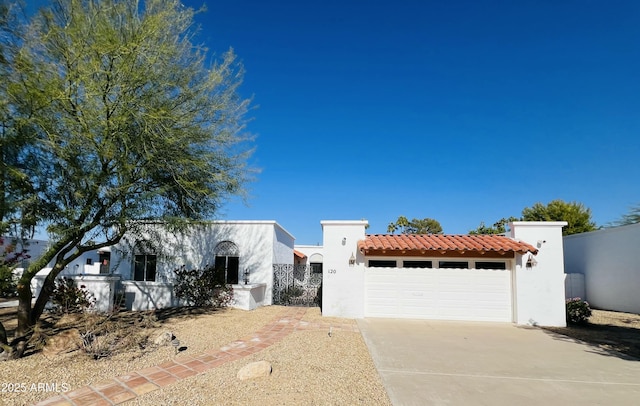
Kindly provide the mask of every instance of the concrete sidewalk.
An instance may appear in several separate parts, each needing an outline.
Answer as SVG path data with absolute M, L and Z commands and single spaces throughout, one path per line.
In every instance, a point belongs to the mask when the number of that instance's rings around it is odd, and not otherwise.
M 480 323 L 412 320 L 364 319 L 357 322 L 392 402 L 396 406 L 417 405 L 640 405 L 640 361 L 625 359 L 558 335 L 536 328 L 519 327 L 506 323 Z

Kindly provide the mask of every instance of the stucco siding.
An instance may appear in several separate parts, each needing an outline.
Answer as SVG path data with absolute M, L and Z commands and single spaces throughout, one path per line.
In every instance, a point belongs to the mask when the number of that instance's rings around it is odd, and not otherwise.
M 640 224 L 630 225 L 606 229 L 564 237 L 564 260 L 567 273 L 579 273 L 584 274 L 586 299 L 595 308 L 627 312 L 640 313 L 640 297 L 637 290 L 640 285 L 640 254 L 638 250 L 640 239 Z

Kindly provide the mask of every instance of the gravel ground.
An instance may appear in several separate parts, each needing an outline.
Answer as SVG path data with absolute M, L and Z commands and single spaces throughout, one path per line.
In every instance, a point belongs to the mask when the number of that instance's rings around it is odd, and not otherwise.
M 361 334 L 334 329 L 330 338 L 327 331 L 296 331 L 280 342 L 258 353 L 180 381 L 168 387 L 142 396 L 128 403 L 138 405 L 218 405 L 329 405 L 362 404 L 391 405 Z M 161 347 L 150 351 L 126 353 L 95 361 L 77 351 L 66 355 L 47 358 L 40 352 L 19 360 L 9 361 L 0 364 L 2 369 L 0 405 L 25 405 L 51 397 L 56 393 L 32 390 L 34 383 L 54 383 L 72 390 L 164 362 L 175 356 L 172 347 Z M 171 331 L 187 349 L 186 353 L 196 354 L 212 348 L 219 348 L 256 331 L 279 316 L 284 308 L 277 306 L 267 306 L 249 312 L 235 309 L 227 309 L 206 314 L 177 314 L 164 320 L 153 329 L 152 338 L 165 331 Z M 272 364 L 273 372 L 270 377 L 240 382 L 236 377 L 237 371 L 247 363 L 264 359 Z M 309 308 L 304 320 L 341 323 L 356 323 L 352 320 L 322 318 L 318 308 Z M 24 385 L 27 389 L 20 392 L 8 391 L 10 384 Z

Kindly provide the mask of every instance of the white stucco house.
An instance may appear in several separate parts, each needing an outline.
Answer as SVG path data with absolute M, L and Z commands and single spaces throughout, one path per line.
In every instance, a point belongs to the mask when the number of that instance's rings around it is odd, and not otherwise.
M 142 310 L 159 309 L 181 305 L 173 290 L 174 270 L 184 266 L 190 269 L 199 269 L 212 265 L 224 272 L 224 280 L 234 289 L 234 306 L 247 310 L 272 303 L 273 281 L 273 269 L 276 264 L 293 264 L 294 237 L 275 221 L 212 221 L 189 228 L 187 232 L 177 234 L 162 231 L 157 225 L 149 224 L 147 233 L 125 236 L 119 244 L 108 248 L 86 253 L 70 264 L 60 276 L 71 277 L 95 294 L 99 311 L 108 311 L 113 307 L 114 297 L 119 291 L 123 294 L 126 308 L 130 310 Z M 34 291 L 38 292 L 44 278 L 50 269 L 44 269 L 34 281 Z
M 248 309 L 271 304 L 307 305 L 319 304 L 317 297 L 321 291 L 323 315 L 352 318 L 375 317 L 506 322 L 527 325 L 566 326 L 562 228 L 566 222 L 512 222 L 509 235 L 366 235 L 367 221 L 322 221 L 323 245 L 294 245 L 295 238 L 275 221 L 212 221 L 177 235 L 167 233 L 129 236 L 116 246 L 87 255 L 70 265 L 66 273 L 80 279 L 86 286 L 95 280 L 111 287 L 102 289 L 105 295 L 123 291 L 127 309 L 136 310 L 156 309 L 180 305 L 173 292 L 173 270 L 183 266 L 198 268 L 213 264 L 224 271 L 225 281 L 233 287 L 237 307 Z M 145 241 L 152 239 L 159 251 L 150 250 Z

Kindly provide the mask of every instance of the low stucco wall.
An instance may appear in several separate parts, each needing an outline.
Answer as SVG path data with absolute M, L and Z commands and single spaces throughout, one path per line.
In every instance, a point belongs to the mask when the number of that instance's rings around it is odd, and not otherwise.
M 185 306 L 187 303 L 177 298 L 174 292 L 173 283 L 132 281 L 122 281 L 125 291 L 125 305 L 127 310 L 138 311 L 142 311 L 174 307 Z M 245 284 L 231 285 L 234 297 L 230 307 L 246 310 L 252 310 L 258 307 L 266 305 L 266 293 L 267 283 L 257 283 L 255 284 Z
M 233 291 L 233 300 L 231 306 L 237 308 L 244 310 L 251 310 L 265 305 L 266 291 L 267 283 L 260 283 L 260 284 L 232 285 Z
M 125 305 L 127 310 L 138 311 L 143 311 L 157 309 L 161 309 L 179 306 L 180 302 L 174 293 L 173 284 L 169 283 L 159 282 L 127 281 L 122 281 L 125 292 Z
M 76 286 L 83 287 L 92 294 L 95 299 L 95 304 L 92 310 L 103 313 L 108 313 L 114 311 L 114 298 L 117 287 L 120 282 L 120 276 L 116 275 L 70 275 L 68 276 L 58 276 L 58 278 L 65 278 L 74 280 Z M 37 298 L 41 290 L 48 272 L 41 272 L 34 277 L 31 282 L 33 297 Z M 46 307 L 51 308 L 50 304 Z

